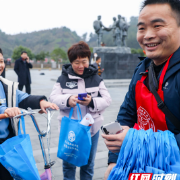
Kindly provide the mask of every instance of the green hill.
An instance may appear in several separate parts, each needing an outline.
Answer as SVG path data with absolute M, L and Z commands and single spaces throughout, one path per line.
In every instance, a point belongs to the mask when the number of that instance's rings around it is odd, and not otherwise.
M 75 43 L 86 38 L 78 36 L 75 31 L 71 31 L 69 28 L 65 27 L 60 27 L 62 28 L 55 28 L 47 30 L 43 30 L 29 33 L 22 33 L 14 35 L 10 35 L 6 34 L 0 30 L 0 49 L 1 47 L 4 53 L 4 57 L 7 58 L 12 57 L 12 55 L 14 48 L 21 45 L 31 49 L 31 50 L 33 54 L 37 54 L 41 52 L 42 51 L 47 52 L 51 52 L 56 48 L 60 47 L 61 48 L 65 51 L 67 51 L 70 46 Z M 140 48 L 136 40 L 137 27 L 138 17 L 131 17 L 129 24 L 130 24 L 130 27 L 128 31 L 127 46 L 133 48 L 137 49 Z M 113 39 L 112 32 L 105 32 L 103 36 L 103 40 L 107 47 L 108 46 L 115 46 Z M 90 47 L 94 47 L 97 46 L 97 36 L 95 33 L 91 33 L 89 39 L 87 43 L 88 43 Z M 87 32 L 83 35 L 87 36 Z
M 69 28 L 63 27 L 61 28 L 56 28 L 48 30 L 44 30 L 30 33 L 22 33 L 15 35 L 8 35 L 1 31 L 0 32 L 0 40 L 1 44 L 0 46 L 2 49 L 6 58 L 12 56 L 12 53 L 15 47 L 22 45 L 32 50 L 32 53 L 35 54 L 39 53 L 41 51 L 50 52 L 54 49 L 60 46 L 63 50 L 67 51 L 67 50 L 72 44 L 82 40 L 80 36 L 77 35 L 75 31 L 71 31 Z

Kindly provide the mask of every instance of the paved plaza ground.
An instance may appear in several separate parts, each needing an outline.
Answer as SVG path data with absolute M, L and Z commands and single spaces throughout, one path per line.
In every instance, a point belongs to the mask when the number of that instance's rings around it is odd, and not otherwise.
M 45 95 L 49 97 L 56 79 L 60 76 L 61 72 L 60 70 L 40 70 L 42 71 L 36 70 L 31 70 L 32 84 L 32 95 Z M 104 116 L 104 120 L 103 124 L 116 120 L 117 115 L 119 110 L 119 108 L 123 101 L 126 93 L 128 89 L 129 80 L 124 80 L 125 84 L 118 86 L 112 86 L 108 84 L 114 83 L 112 79 L 104 82 L 107 84 L 108 90 L 112 98 L 112 104 L 105 111 L 103 115 Z M 51 126 L 51 143 L 50 148 L 51 160 L 56 161 L 56 164 L 52 168 L 54 179 L 59 180 L 63 180 L 62 165 L 62 160 L 57 158 L 57 151 L 59 136 L 58 128 L 59 124 L 58 123 L 57 116 L 59 112 L 55 112 L 55 113 L 52 119 Z M 96 156 L 94 176 L 93 180 L 102 180 L 104 176 L 104 173 L 107 167 L 107 163 L 108 151 L 101 136 L 101 131 L 98 144 L 98 148 Z M 42 156 L 38 138 L 37 133 L 33 124 L 30 118 L 26 118 L 26 131 L 30 136 L 33 148 L 33 152 L 37 165 L 40 174 L 44 171 L 44 164 Z M 17 77 L 15 73 L 11 68 L 6 71 L 6 78 L 13 81 L 17 81 Z M 37 119 L 41 130 L 46 129 L 46 119 L 41 116 L 42 115 L 37 115 Z M 77 168 L 76 180 L 79 180 L 79 168 Z M 45 138 L 44 143 L 47 148 L 47 141 Z M 40 73 L 44 73 L 46 75 L 40 75 Z

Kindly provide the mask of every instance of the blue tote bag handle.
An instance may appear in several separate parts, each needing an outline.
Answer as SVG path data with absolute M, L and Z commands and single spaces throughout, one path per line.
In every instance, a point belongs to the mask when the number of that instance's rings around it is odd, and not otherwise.
M 76 104 L 77 108 L 77 114 L 78 120 L 82 120 L 82 116 L 80 107 L 78 103 Z M 73 112 L 74 108 L 72 107 L 69 114 L 69 119 L 71 119 Z M 80 118 L 80 116 L 81 116 L 81 117 Z
M 26 134 L 25 125 L 25 123 L 24 116 L 21 116 L 21 117 L 18 124 L 18 135 L 22 135 L 21 130 L 20 124 L 22 124 L 22 128 L 25 135 Z M 21 113 L 23 113 L 22 110 Z

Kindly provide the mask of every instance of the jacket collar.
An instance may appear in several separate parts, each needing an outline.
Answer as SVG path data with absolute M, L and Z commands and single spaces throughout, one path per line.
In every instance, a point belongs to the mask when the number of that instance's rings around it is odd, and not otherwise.
M 145 59 L 144 57 L 144 60 L 140 62 L 138 72 L 140 73 L 138 74 L 142 74 L 141 75 L 145 73 L 146 75 L 146 72 L 145 72 L 148 68 L 150 65 L 151 59 L 150 59 L 146 57 Z
M 16 107 L 16 89 L 18 89 L 18 84 L 20 83 L 10 81 L 6 79 L 1 76 L 0 75 L 0 80 L 2 83 L 5 91 L 6 97 L 6 99 L 8 107 Z
M 180 71 L 180 46 L 174 53 L 171 59 L 170 60 L 167 71 L 164 78 L 164 82 L 166 82 L 168 78 L 178 71 L 179 69 Z M 146 58 L 142 61 L 142 65 L 139 68 L 139 72 L 145 72 L 146 68 L 147 70 L 150 64 L 151 60 L 152 59 Z
M 62 74 L 66 75 L 67 76 L 71 79 L 83 79 L 91 77 L 97 74 L 98 69 L 94 66 L 90 64 L 89 67 L 84 69 L 84 71 L 83 75 L 79 75 L 75 73 L 71 65 L 72 64 L 65 64 L 64 66 L 63 64 L 62 70 Z
M 23 57 L 20 57 L 20 62 L 25 63 L 23 62 L 27 62 L 21 58 Z
M 8 93 L 8 85 L 2 82 L 4 81 L 1 80 L 1 76 L 0 75 L 0 80 L 3 86 L 6 98 L 7 108 L 9 103 L 8 102 L 8 95 L 7 97 Z
M 174 53 L 171 59 L 170 60 L 168 68 L 164 78 L 164 82 L 166 82 L 168 78 L 178 71 L 179 69 L 180 71 L 180 46 Z
M 70 74 L 68 74 L 69 79 L 84 79 L 78 76 L 74 76 Z

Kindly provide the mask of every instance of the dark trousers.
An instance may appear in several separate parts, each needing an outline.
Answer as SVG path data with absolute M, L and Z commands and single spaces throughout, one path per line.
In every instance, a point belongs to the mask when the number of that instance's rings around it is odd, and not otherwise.
M 8 170 L 5 168 L 4 167 L 0 162 L 0 180 L 13 180 L 13 178 L 10 174 Z
M 31 89 L 30 84 L 27 84 L 25 85 L 26 89 L 26 93 L 31 94 Z M 23 91 L 22 90 L 24 85 L 19 84 L 18 86 L 19 90 Z

